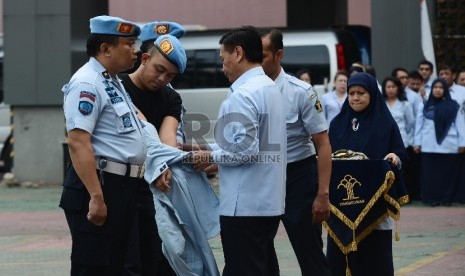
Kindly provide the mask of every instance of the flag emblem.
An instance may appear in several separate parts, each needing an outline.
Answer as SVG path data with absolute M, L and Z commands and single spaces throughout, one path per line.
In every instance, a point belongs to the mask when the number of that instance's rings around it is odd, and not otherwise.
M 124 23 L 119 23 L 117 27 L 117 31 L 124 34 L 132 34 L 134 30 L 134 26 L 132 24 Z

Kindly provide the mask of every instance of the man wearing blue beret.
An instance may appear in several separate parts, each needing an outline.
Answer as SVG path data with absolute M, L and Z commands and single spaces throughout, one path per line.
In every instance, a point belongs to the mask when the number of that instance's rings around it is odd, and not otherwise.
M 121 79 L 135 106 L 146 116 L 147 120 L 155 126 L 163 143 L 171 146 L 176 147 L 176 133 L 178 125 L 181 120 L 181 107 L 182 101 L 178 93 L 171 88 L 167 86 L 177 75 L 183 73 L 185 69 L 187 60 L 185 52 L 183 47 L 178 39 L 171 35 L 162 35 L 153 43 L 141 57 L 141 64 L 137 70 L 131 74 L 120 74 Z
M 71 267 L 71 275 L 126 275 L 131 273 L 125 267 L 125 259 L 134 245 L 130 243 L 130 233 L 137 231 L 141 233 L 139 242 L 141 263 L 136 267 L 138 275 L 156 275 L 157 253 L 157 242 L 153 203 L 151 209 L 140 210 L 137 204 L 145 194 L 140 191 L 148 190 L 148 184 L 143 180 L 144 164 L 147 154 L 143 133 L 144 124 L 137 118 L 136 111 L 117 74 L 133 67 L 137 58 L 136 41 L 141 29 L 135 24 L 117 17 L 105 16 L 98 16 L 90 19 L 91 34 L 87 41 L 87 52 L 90 60 L 77 71 L 63 88 L 64 96 L 64 111 L 68 136 L 69 148 L 72 165 L 66 174 L 60 205 L 64 210 L 72 238 Z M 166 164 L 157 169 L 161 172 L 167 169 Z
M 135 72 L 130 74 L 123 73 L 119 75 L 126 90 L 130 96 L 134 104 L 152 125 L 153 124 L 158 132 L 161 142 L 172 147 L 177 147 L 176 134 L 181 118 L 182 101 L 180 95 L 167 85 L 173 80 L 175 76 L 181 73 L 185 70 L 187 58 L 184 50 L 179 40 L 175 37 L 171 35 L 162 35 L 150 43 L 151 46 L 146 47 L 146 52 L 141 54 L 141 64 Z M 175 275 L 168 263 L 163 257 L 158 269 L 159 275 Z M 142 206 L 153 206 L 152 192 L 148 189 L 144 191 L 146 195 L 147 200 L 138 204 Z M 136 255 L 132 255 L 127 259 L 127 264 L 131 264 L 135 263 Z M 152 27 L 151 37 L 156 35 Z M 157 248 L 161 255 L 161 246 Z M 152 233 L 153 236 L 158 233 Z

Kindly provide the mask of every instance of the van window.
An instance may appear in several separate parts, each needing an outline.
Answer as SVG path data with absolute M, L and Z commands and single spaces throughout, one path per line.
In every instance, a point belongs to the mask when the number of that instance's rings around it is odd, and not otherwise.
M 171 84 L 178 89 L 201 88 L 222 88 L 229 87 L 230 83 L 223 73 L 222 68 L 222 63 L 219 58 L 219 49 L 206 49 L 204 50 L 186 50 L 187 59 L 187 63 L 185 72 L 176 78 Z M 318 45 L 310 46 L 285 46 L 285 53 L 281 64 L 287 73 L 294 74 L 302 68 L 308 68 L 312 73 L 312 84 L 324 84 L 325 77 L 327 81 L 330 75 L 329 52 L 325 45 Z
M 222 63 L 219 57 L 219 49 L 208 49 L 204 50 L 186 50 L 187 62 L 185 72 L 174 80 L 172 84 L 178 89 L 195 88 L 208 88 L 229 87 L 230 83 L 223 73 L 222 68 Z
M 327 81 L 330 75 L 330 64 L 329 51 L 325 45 L 316 45 L 312 46 L 284 46 L 284 56 L 282 61 L 282 65 L 285 71 L 290 74 L 294 74 L 302 68 L 306 68 L 310 70 L 312 75 L 311 77 L 312 81 L 312 84 L 323 84 L 326 77 Z

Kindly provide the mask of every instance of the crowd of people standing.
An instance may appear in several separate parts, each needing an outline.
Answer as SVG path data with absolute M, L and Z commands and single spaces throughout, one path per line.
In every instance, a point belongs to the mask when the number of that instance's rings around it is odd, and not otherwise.
M 431 62 L 424 60 L 419 63 L 417 69 L 410 71 L 401 67 L 393 68 L 391 75 L 381 80 L 381 92 L 391 113 L 399 128 L 408 156 L 403 165 L 402 174 L 403 180 L 409 192 L 410 200 L 420 200 L 427 205 L 434 206 L 442 205 L 449 206 L 453 203 L 465 204 L 464 196 L 465 182 L 462 177 L 464 165 L 465 126 L 463 122 L 465 117 L 465 93 L 464 70 L 458 72 L 451 66 L 443 65 L 438 68 L 439 77 L 435 79 L 432 77 L 434 68 Z M 323 106 L 327 107 L 327 114 L 336 103 L 333 99 L 337 89 L 335 91 L 325 94 L 322 99 Z M 352 74 L 366 71 L 364 65 L 356 63 L 348 70 Z M 335 79 L 335 87 L 337 88 L 337 79 L 338 73 Z M 329 124 L 332 117 L 327 117 Z M 432 93 L 439 90 L 443 92 Z
M 280 30 L 246 26 L 228 31 L 219 39 L 219 52 L 224 74 L 231 83 L 231 91 L 219 110 L 221 131 L 215 134 L 216 143 L 207 145 L 183 145 L 183 100 L 168 84 L 186 69 L 187 56 L 179 39 L 186 31 L 175 22 L 151 22 L 141 28 L 135 23 L 111 16 L 97 16 L 90 20 L 90 35 L 86 44 L 89 61 L 80 68 L 63 88 L 65 117 L 72 163 L 66 175 L 60 205 L 64 210 L 72 238 L 71 275 L 220 275 L 207 240 L 220 232 L 225 260 L 223 275 L 280 275 L 274 242 L 280 221 L 284 223 L 303 275 L 340 275 L 347 263 L 328 239 L 328 257 L 323 253 L 322 223 L 330 218 L 331 152 L 343 148 L 364 152 L 370 159 L 385 159 L 396 172 L 402 169 L 412 198 L 434 206 L 465 202 L 465 187 L 460 180 L 465 171 L 465 88 L 454 83 L 456 75 L 452 67 L 440 67 L 440 79 L 431 80 L 432 64 L 424 60 L 413 73 L 397 67 L 380 85 L 375 79 L 374 68 L 355 63 L 348 73 L 338 72 L 335 77 L 335 91 L 325 94 L 321 103 L 318 94 L 310 84 L 286 73 L 280 62 L 285 50 Z M 393 274 L 392 249 L 392 220 L 384 216 L 354 254 L 350 255 L 353 271 L 360 275 L 370 275 L 381 268 L 388 276 Z M 214 165 L 219 174 L 219 200 L 206 179 L 205 172 Z M 137 37 L 143 42 L 140 51 L 135 47 Z M 302 74 L 310 82 L 310 71 Z M 409 183 L 410 179 L 420 180 L 420 184 Z M 365 263 L 374 260 L 371 266 Z

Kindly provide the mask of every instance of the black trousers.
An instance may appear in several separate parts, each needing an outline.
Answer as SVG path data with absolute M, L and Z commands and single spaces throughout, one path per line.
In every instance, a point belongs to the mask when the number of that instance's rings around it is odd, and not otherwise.
M 412 146 L 407 147 L 408 158 L 402 165 L 402 176 L 408 192 L 410 200 L 419 200 L 421 191 L 420 190 L 421 185 L 420 180 L 421 176 L 420 165 L 420 154 L 414 153 Z
M 153 198 L 150 206 L 151 191 L 147 194 L 148 184 L 141 179 L 107 173 L 104 173 L 102 189 L 105 202 L 107 206 L 107 220 L 103 226 L 95 226 L 87 220 L 88 206 L 90 196 L 72 166 L 66 176 L 60 205 L 64 210 L 71 234 L 72 240 L 71 267 L 71 275 L 157 275 L 158 266 L 161 259 L 161 246 L 154 217 L 154 212 Z
M 312 224 L 312 205 L 318 191 L 318 178 L 317 165 L 315 155 L 302 160 L 290 163 L 287 166 L 286 202 L 285 213 L 282 219 L 284 225 L 300 266 L 302 275 L 330 275 L 330 271 L 329 266 L 323 251 L 322 230 L 322 224 Z
M 279 226 L 280 216 L 272 217 L 238 217 L 220 216 L 221 236 L 225 261 L 225 266 L 223 272 L 223 276 L 279 276 L 279 267 L 273 241 L 276 235 Z
M 138 190 L 136 200 L 136 206 L 137 214 L 134 219 L 133 227 L 129 237 L 129 249 L 125 259 L 125 275 L 149 275 L 172 276 L 176 276 L 168 261 L 162 252 L 162 242 L 158 234 L 158 230 L 155 219 L 155 211 L 152 192 L 150 190 L 149 185 L 145 180 L 140 180 L 140 184 Z M 153 259 L 155 255 L 157 259 Z

